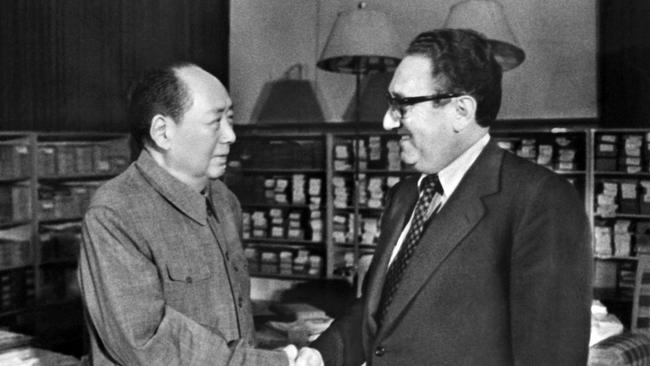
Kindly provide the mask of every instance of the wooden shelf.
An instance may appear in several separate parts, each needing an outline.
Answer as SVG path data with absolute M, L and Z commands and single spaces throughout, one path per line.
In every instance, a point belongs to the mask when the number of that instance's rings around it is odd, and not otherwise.
M 360 174 L 367 174 L 390 175 L 419 175 L 422 174 L 418 172 L 413 170 L 398 170 L 376 169 L 365 169 L 361 170 L 361 169 L 357 172 Z
M 0 311 L 0 318 L 4 318 L 23 314 L 29 313 L 34 311 L 34 309 L 30 307 L 23 307 L 23 308 L 11 310 Z
M 0 272 L 11 271 L 17 270 L 20 269 L 29 268 L 33 267 L 33 263 L 28 263 L 26 264 L 14 265 L 12 266 L 0 267 Z
M 19 226 L 31 224 L 33 222 L 30 220 L 17 220 L 19 221 L 4 222 L 0 222 L 0 229 L 2 229 Z
M 610 216 L 594 215 L 595 218 L 604 220 L 611 219 L 650 219 L 650 215 L 634 214 L 629 214 L 617 213 L 613 216 Z
M 562 175 L 585 175 L 587 171 L 583 170 L 551 170 L 557 174 Z
M 246 208 L 251 207 L 270 208 L 293 209 L 306 209 L 310 208 L 310 204 L 302 204 L 280 203 L 247 203 L 249 202 L 243 203 L 242 201 L 241 206 Z
M 650 173 L 646 172 L 630 173 L 622 171 L 594 171 L 594 175 L 599 176 L 616 176 L 635 177 L 639 177 L 650 178 Z
M 31 177 L 29 176 L 17 176 L 15 177 L 0 177 L 0 183 L 14 183 L 23 181 L 27 181 L 31 179 Z
M 259 238 L 251 238 L 249 239 L 243 239 L 244 244 L 248 245 L 261 246 L 271 247 L 280 249 L 285 248 L 289 249 L 293 248 L 308 247 L 311 249 L 318 249 L 322 250 L 324 246 L 324 242 L 315 242 L 307 240 L 297 240 L 281 239 Z
M 276 168 L 278 169 L 270 168 L 234 168 L 232 172 L 240 172 L 246 174 L 270 174 L 274 175 L 293 174 L 324 174 L 326 169 L 320 168 Z
M 279 274 L 255 272 L 250 272 L 250 276 L 256 278 L 280 279 L 291 280 L 317 280 L 323 277 L 319 275 L 310 275 L 302 274 L 304 275 L 296 274 Z
M 38 180 L 42 182 L 53 182 L 72 181 L 70 180 L 79 181 L 95 181 L 93 180 L 102 181 L 107 180 L 116 176 L 119 173 L 113 172 L 106 173 L 96 174 L 91 173 L 85 174 L 63 175 L 45 176 L 39 176 Z
M 606 261 L 638 261 L 638 257 L 632 256 L 612 256 L 614 255 L 606 256 L 600 255 L 596 255 L 595 254 L 594 259 Z

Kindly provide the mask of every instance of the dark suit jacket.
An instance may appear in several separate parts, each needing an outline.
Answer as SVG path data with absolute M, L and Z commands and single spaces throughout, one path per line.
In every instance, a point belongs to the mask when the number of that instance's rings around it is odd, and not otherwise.
M 365 284 L 364 297 L 339 319 L 312 345 L 320 350 L 327 366 L 358 365 L 365 360 L 370 365 L 496 365 L 532 365 L 573 366 L 586 364 L 590 328 L 591 258 L 590 233 L 584 205 L 573 186 L 564 178 L 532 163 L 500 149 L 492 140 L 477 159 L 441 210 L 429 223 L 413 256 L 385 318 L 383 327 L 378 329 L 374 318 L 391 252 L 417 199 L 417 177 L 405 179 L 393 188 L 381 221 L 381 235 Z

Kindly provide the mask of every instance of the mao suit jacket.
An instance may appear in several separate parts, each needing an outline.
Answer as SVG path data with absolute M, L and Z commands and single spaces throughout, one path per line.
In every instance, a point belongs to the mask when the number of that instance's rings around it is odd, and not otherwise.
M 327 365 L 359 365 L 365 361 L 370 365 L 416 365 L 573 366 L 586 364 L 590 329 L 591 263 L 590 233 L 584 205 L 574 187 L 564 178 L 542 167 L 502 150 L 491 140 L 470 168 L 438 214 L 428 223 L 385 317 L 383 326 L 378 328 L 375 316 L 391 252 L 417 200 L 417 177 L 404 179 L 391 190 L 381 221 L 381 236 L 364 285 L 364 296 L 340 318 L 312 345 L 321 351 Z
M 238 201 L 221 181 L 211 181 L 209 188 L 213 215 L 208 215 L 208 206 L 204 196 L 172 176 L 155 162 L 146 149 L 127 170 L 101 187 L 96 193 L 85 216 L 82 228 L 83 242 L 80 253 L 78 277 L 87 316 L 91 364 L 96 365 L 289 365 L 285 352 L 255 349 L 252 310 L 249 298 L 250 282 L 240 237 L 241 211 Z

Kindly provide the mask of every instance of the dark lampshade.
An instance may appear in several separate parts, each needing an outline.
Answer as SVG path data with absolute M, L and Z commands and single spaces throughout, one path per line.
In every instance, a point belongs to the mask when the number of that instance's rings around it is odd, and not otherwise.
M 292 66 L 285 74 L 284 78 L 278 80 L 267 82 L 263 87 L 252 115 L 252 119 L 260 123 L 290 123 L 313 122 L 325 122 L 324 116 L 315 87 L 312 81 L 302 79 L 302 65 L 298 64 Z M 296 77 L 296 71 L 299 71 Z
M 510 70 L 520 65 L 525 60 L 525 53 L 518 45 L 518 43 L 511 29 L 503 10 L 503 6 L 498 2 L 490 0 L 466 0 L 453 5 L 444 24 L 444 28 L 473 29 L 485 35 L 491 42 L 493 46 L 496 60 L 502 67 L 504 71 Z

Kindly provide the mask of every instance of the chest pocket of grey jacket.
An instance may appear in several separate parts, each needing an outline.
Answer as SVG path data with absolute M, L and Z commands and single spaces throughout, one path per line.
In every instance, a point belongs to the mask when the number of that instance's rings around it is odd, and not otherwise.
M 196 282 L 203 281 L 211 277 L 211 272 L 208 266 L 204 264 L 198 263 L 191 264 L 179 262 L 180 263 L 171 263 L 167 265 L 167 271 L 170 280 L 191 285 Z
M 200 323 L 210 324 L 205 311 L 212 308 L 208 305 L 212 302 L 211 288 L 214 287 L 213 274 L 209 267 L 200 259 L 193 263 L 181 261 L 167 264 L 167 278 L 164 287 L 164 297 L 167 304 L 182 313 Z

